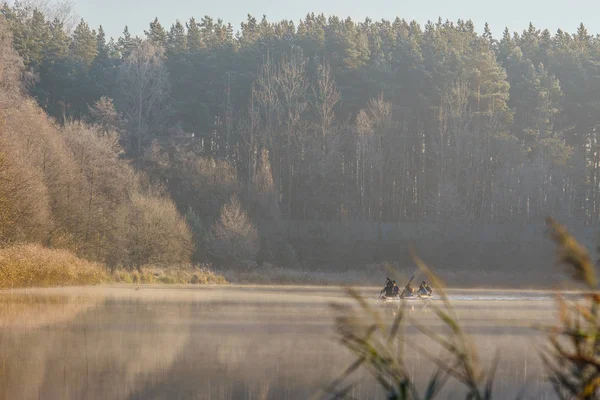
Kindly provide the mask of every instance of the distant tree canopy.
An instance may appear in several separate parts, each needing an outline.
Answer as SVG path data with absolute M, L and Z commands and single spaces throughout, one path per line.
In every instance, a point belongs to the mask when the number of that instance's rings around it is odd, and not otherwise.
M 521 33 L 505 31 L 496 38 L 488 28 L 480 35 L 471 21 L 417 23 L 401 19 L 357 22 L 351 19 L 310 14 L 296 24 L 291 21 L 272 22 L 250 16 L 237 33 L 231 25 L 207 16 L 164 26 L 156 19 L 150 23 L 143 37 L 132 37 L 126 26 L 121 37 L 107 40 L 101 27 L 95 30 L 82 21 L 68 35 L 59 20 L 47 20 L 44 13 L 18 5 L 2 7 L 12 31 L 14 47 L 36 79 L 27 88 L 45 111 L 66 126 L 70 120 L 86 118 L 119 131 L 121 144 L 128 155 L 152 179 L 164 183 L 180 212 L 200 218 L 206 232 L 232 194 L 240 197 L 253 219 L 302 219 L 447 222 L 484 223 L 537 221 L 547 214 L 572 219 L 586 225 L 600 222 L 600 37 L 590 35 L 582 24 L 574 34 L 529 28 Z

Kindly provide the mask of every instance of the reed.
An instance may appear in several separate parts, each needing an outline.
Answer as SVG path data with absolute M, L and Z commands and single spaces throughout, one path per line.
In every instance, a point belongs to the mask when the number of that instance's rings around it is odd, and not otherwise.
M 79 258 L 67 250 L 55 249 L 49 249 L 37 244 L 20 244 L 0 249 L 0 288 L 39 287 L 85 285 L 94 285 L 109 282 L 110 278 L 103 265 L 85 260 Z
M 402 302 L 391 324 L 353 288 L 347 288 L 348 295 L 354 299 L 354 305 L 332 304 L 337 313 L 335 326 L 339 342 L 356 355 L 356 360 L 319 395 L 326 398 L 348 398 L 354 385 L 346 383 L 359 368 L 366 368 L 377 381 L 389 400 L 407 400 L 434 399 L 440 395 L 445 385 L 451 380 L 460 383 L 465 389 L 465 398 L 469 400 L 488 400 L 492 398 L 495 372 L 498 364 L 498 353 L 487 370 L 481 368 L 478 360 L 477 351 L 469 337 L 463 330 L 445 290 L 445 285 L 429 268 L 424 262 L 413 253 L 413 259 L 419 268 L 436 289 L 441 301 L 429 306 L 445 328 L 441 334 L 409 317 Z M 587 250 L 561 225 L 549 217 L 547 224 L 556 247 L 558 262 L 565 266 L 572 282 L 585 286 L 583 299 L 568 300 L 557 291 L 556 298 L 559 319 L 554 326 L 532 328 L 544 330 L 548 341 L 539 352 L 547 373 L 547 379 L 551 382 L 558 397 L 562 399 L 595 399 L 600 397 L 600 296 L 595 266 Z M 406 364 L 404 353 L 405 345 L 417 349 L 432 363 L 434 370 L 424 389 L 417 387 Z M 415 327 L 436 346 L 423 346 L 411 340 L 402 333 L 407 325 Z M 434 354 L 428 349 L 437 347 L 441 350 L 439 354 Z

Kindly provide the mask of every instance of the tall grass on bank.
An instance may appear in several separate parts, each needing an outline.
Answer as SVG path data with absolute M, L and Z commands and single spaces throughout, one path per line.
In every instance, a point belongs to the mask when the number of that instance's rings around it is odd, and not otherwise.
M 111 275 L 105 265 L 92 262 L 79 258 L 67 250 L 55 249 L 50 249 L 37 244 L 22 244 L 0 249 L 0 288 L 48 287 L 55 286 L 93 285 L 105 283 L 158 284 L 228 284 L 227 280 L 220 274 L 213 271 L 207 266 L 194 266 L 187 264 L 170 266 L 166 268 L 151 266 L 145 266 L 137 270 L 116 269 Z
M 0 288 L 37 287 L 83 285 L 90 285 L 103 283 L 109 281 L 109 277 L 101 264 L 91 262 L 79 258 L 67 250 L 49 249 L 37 244 L 22 244 L 0 249 Z
M 155 283 L 170 284 L 226 284 L 228 283 L 224 276 L 211 270 L 209 266 L 176 265 L 164 268 L 149 266 L 142 267 L 140 271 L 134 270 L 117 269 L 112 275 L 113 281 L 119 283 L 151 284 Z
M 548 334 L 548 343 L 541 355 L 549 378 L 554 387 L 557 396 L 562 399 L 596 399 L 600 397 L 600 296 L 595 266 L 586 250 L 570 235 L 566 229 L 552 219 L 546 220 L 551 230 L 551 236 L 557 247 L 557 254 L 559 262 L 567 266 L 567 270 L 574 281 L 581 284 L 586 288 L 584 301 L 568 300 L 557 294 L 558 320 L 556 325 L 545 329 Z
M 391 324 L 382 322 L 386 319 L 353 289 L 347 289 L 348 294 L 357 302 L 355 306 L 333 304 L 337 311 L 336 328 L 340 343 L 356 355 L 356 360 L 321 394 L 330 398 L 347 398 L 354 385 L 345 383 L 359 368 L 364 367 L 373 375 L 390 400 L 415 400 L 436 398 L 450 379 L 456 381 L 466 388 L 465 398 L 469 400 L 487 400 L 492 398 L 494 378 L 498 356 L 486 372 L 479 367 L 476 350 L 461 327 L 445 292 L 443 284 L 418 257 L 413 255 L 415 262 L 437 290 L 441 300 L 439 305 L 432 303 L 430 307 L 445 328 L 445 334 L 439 334 L 406 316 L 403 302 Z M 566 266 L 574 283 L 583 284 L 586 288 L 583 300 L 566 300 L 557 292 L 557 306 L 560 313 L 557 326 L 542 328 L 548 335 L 548 343 L 540 354 L 546 370 L 548 380 L 552 383 L 557 396 L 562 399 L 600 399 L 600 296 L 595 268 L 588 253 L 564 227 L 549 217 L 547 221 L 551 236 L 557 247 L 558 261 Z M 416 348 L 434 364 L 435 369 L 424 389 L 419 391 L 406 365 L 403 350 L 405 345 Z M 427 350 L 433 346 L 420 346 L 403 335 L 403 327 L 409 323 L 431 340 L 432 344 L 441 349 L 440 355 L 435 355 Z

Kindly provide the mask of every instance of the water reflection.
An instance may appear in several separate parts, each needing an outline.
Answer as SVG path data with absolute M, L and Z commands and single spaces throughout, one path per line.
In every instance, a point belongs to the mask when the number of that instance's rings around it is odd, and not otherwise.
M 340 290 L 331 288 L 221 288 L 215 287 L 189 288 L 143 287 L 138 292 L 131 286 L 109 288 L 55 289 L 0 294 L 0 388 L 4 399 L 307 399 L 339 374 L 352 360 L 351 355 L 335 342 L 332 329 L 332 313 L 328 305 L 332 301 L 347 301 Z M 540 341 L 538 334 L 529 328 L 532 321 L 548 321 L 553 317 L 551 301 L 495 302 L 458 301 L 456 306 L 468 332 L 475 336 L 483 365 L 492 359 L 495 349 L 500 347 L 502 357 L 498 372 L 496 391 L 499 398 L 514 397 L 527 381 L 529 398 L 543 398 L 550 390 L 543 381 L 539 361 L 533 344 Z M 424 384 L 432 367 L 423 356 L 413 349 L 406 349 L 415 380 Z M 358 374 L 353 396 L 366 399 L 382 398 L 377 386 L 366 373 Z M 434 329 L 442 329 L 431 312 L 423 312 L 418 308 L 410 315 Z M 459 398 L 461 388 L 449 385 L 443 398 Z M 405 330 L 417 344 L 428 345 L 415 329 Z M 386 305 L 386 313 L 393 315 L 395 309 Z

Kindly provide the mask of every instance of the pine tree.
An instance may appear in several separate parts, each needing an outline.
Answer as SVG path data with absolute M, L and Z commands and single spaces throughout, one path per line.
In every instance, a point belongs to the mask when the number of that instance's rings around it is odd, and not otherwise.
M 167 51 L 169 55 L 180 55 L 184 54 L 187 50 L 187 39 L 185 29 L 178 19 L 175 24 L 171 26 L 170 30 L 168 34 L 167 43 Z
M 106 36 L 103 28 L 100 24 L 98 31 L 96 39 L 97 39 L 97 57 L 100 59 L 107 59 L 109 56 L 109 49 L 106 42 Z
M 592 36 L 590 35 L 589 34 L 583 23 L 581 23 L 578 27 L 576 37 L 578 43 L 585 48 L 587 48 L 591 43 Z
M 248 46 L 256 42 L 260 37 L 260 32 L 257 19 L 248 13 L 246 22 L 241 22 L 241 29 L 240 33 L 239 40 L 242 46 Z
M 493 41 L 494 41 L 492 33 L 488 23 L 486 22 L 484 26 L 484 29 L 483 38 L 492 45 Z
M 82 19 L 73 33 L 70 49 L 71 57 L 77 62 L 87 67 L 91 65 L 98 53 L 96 33 L 90 29 L 87 23 Z
M 69 52 L 69 38 L 65 32 L 63 24 L 58 19 L 54 19 L 49 26 L 49 35 L 47 45 L 45 59 L 53 59 L 55 60 L 64 58 L 68 56 Z
M 120 54 L 120 58 L 124 59 L 128 57 L 131 52 L 134 45 L 134 40 L 131 35 L 129 31 L 128 26 L 125 26 L 122 36 L 118 38 L 117 42 L 117 46 L 119 54 Z
M 103 27 L 101 25 L 98 30 L 97 38 L 97 55 L 90 69 L 89 74 L 91 87 L 89 88 L 90 96 L 94 101 L 108 93 L 113 93 L 116 82 L 117 65 L 115 57 L 112 53 L 116 52 L 114 41 L 108 44 L 106 42 L 106 38 Z
M 149 30 L 144 32 L 146 36 L 153 44 L 165 47 L 167 42 L 167 33 L 156 17 L 153 22 L 151 22 L 149 26 Z
M 18 3 L 12 13 L 5 14 L 10 19 L 12 27 L 14 47 L 23 58 L 26 65 L 34 69 L 38 69 L 43 62 L 49 35 L 49 25 L 42 12 L 35 9 L 30 13 L 30 10 L 26 8 L 22 9 Z
M 205 47 L 203 43 L 200 29 L 199 25 L 193 17 L 186 23 L 187 31 L 187 40 L 186 40 L 189 51 L 194 52 L 198 51 L 204 47 Z

